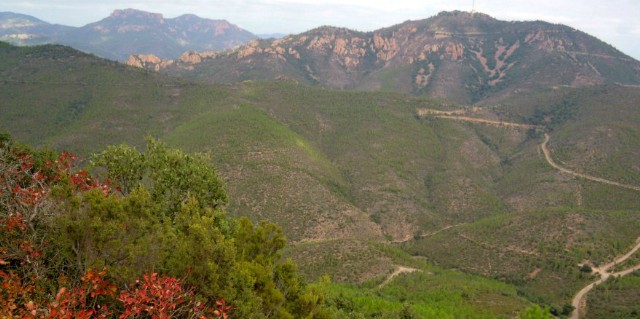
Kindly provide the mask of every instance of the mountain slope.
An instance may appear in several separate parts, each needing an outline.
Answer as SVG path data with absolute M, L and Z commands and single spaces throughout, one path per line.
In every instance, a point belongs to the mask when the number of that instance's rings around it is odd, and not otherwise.
M 490 179 L 491 163 L 475 164 L 488 170 L 475 172 L 464 178 L 457 176 L 472 159 L 474 150 L 489 152 L 472 130 L 455 123 L 439 123 L 435 126 L 414 118 L 417 105 L 440 105 L 436 101 L 411 99 L 396 93 L 345 92 L 317 89 L 289 82 L 251 83 L 231 88 L 173 81 L 161 75 L 123 67 L 59 46 L 24 48 L 3 46 L 1 95 L 6 97 L 0 105 L 3 114 L 1 128 L 30 143 L 54 143 L 55 147 L 87 151 L 100 149 L 103 145 L 127 141 L 139 146 L 145 134 L 152 134 L 193 151 L 211 150 L 215 155 L 214 160 L 228 179 L 235 211 L 245 214 L 254 213 L 282 224 L 293 240 L 350 237 L 380 238 L 384 233 L 392 239 L 408 239 L 423 227 L 433 228 L 450 219 L 474 219 L 501 209 L 500 199 L 484 184 Z M 424 183 L 425 174 L 452 165 L 449 174 L 458 178 L 473 199 L 447 196 L 442 198 L 451 183 L 438 180 L 430 191 Z M 472 147 L 468 158 L 455 157 L 463 142 Z M 433 190 L 439 204 L 434 206 L 427 196 Z M 446 151 L 442 146 L 441 136 L 446 136 Z M 368 231 L 354 231 L 356 225 Z
M 457 107 L 440 101 L 388 92 L 353 92 L 315 88 L 288 81 L 245 83 L 234 86 L 213 86 L 173 80 L 162 75 L 117 65 L 59 46 L 19 48 L 4 45 L 0 70 L 3 80 L 0 93 L 5 97 L 0 105 L 3 113 L 1 127 L 29 143 L 48 143 L 85 152 L 123 141 L 140 145 L 145 134 L 152 134 L 191 151 L 212 151 L 216 165 L 228 179 L 235 211 L 245 214 L 253 213 L 280 222 L 294 240 L 350 237 L 355 234 L 352 227 L 364 227 L 370 231 L 356 235 L 403 241 L 450 225 L 477 220 L 497 213 L 575 206 L 602 209 L 634 209 L 640 206 L 636 193 L 566 176 L 547 164 L 539 149 L 542 138 L 524 129 L 508 129 L 419 115 L 421 109 L 453 109 Z M 470 116 L 480 116 L 515 122 L 539 124 L 534 113 L 554 122 L 556 117 L 565 120 L 552 125 L 550 149 L 562 162 L 575 161 L 576 170 L 585 168 L 589 174 L 614 179 L 627 175 L 621 182 L 635 183 L 640 177 L 634 162 L 640 139 L 620 138 L 615 153 L 605 141 L 588 144 L 589 130 L 597 120 L 604 129 L 634 137 L 638 130 L 632 123 L 638 112 L 633 101 L 639 89 L 614 86 L 609 96 L 598 93 L 602 88 L 569 88 L 516 94 L 496 108 L 482 108 L 477 112 L 466 110 Z M 595 96 L 605 97 L 622 112 L 608 112 L 606 118 L 597 114 L 604 111 Z M 570 160 L 562 153 L 572 145 L 587 145 Z M 577 115 L 567 117 L 562 106 L 570 96 Z
M 291 239 L 359 237 L 363 239 L 382 238 L 379 226 L 372 222 L 362 210 L 350 203 L 340 191 L 346 182 L 329 161 L 304 138 L 245 100 L 236 90 L 225 87 L 205 85 L 179 81 L 98 58 L 61 46 L 45 46 L 20 48 L 2 44 L 0 48 L 0 96 L 4 97 L 0 103 L 0 130 L 10 132 L 16 138 L 34 145 L 50 144 L 59 149 L 67 149 L 86 155 L 109 144 L 127 143 L 140 146 L 148 134 L 176 143 L 174 145 L 197 151 L 211 151 L 216 165 L 227 181 L 230 192 L 235 199 L 230 211 L 236 214 L 249 216 L 255 220 L 267 219 L 277 221 L 288 229 L 287 234 Z
M 447 98 L 462 103 L 474 103 L 492 96 L 507 96 L 517 89 L 563 85 L 580 86 L 608 83 L 640 84 L 640 63 L 593 37 L 568 27 L 541 22 L 510 22 L 500 21 L 482 13 L 444 12 L 425 20 L 413 21 L 367 33 L 332 27 L 322 27 L 300 34 L 274 40 L 257 40 L 230 52 L 215 56 L 203 56 L 201 61 L 177 61 L 166 68 L 150 62 L 149 67 L 192 78 L 220 82 L 235 82 L 247 80 L 286 78 L 327 87 L 392 90 Z
M 73 29 L 72 27 L 50 24 L 31 16 L 9 12 L 0 12 L 0 41 L 10 42 L 19 45 L 25 45 L 47 43 L 52 41 L 57 37 Z
M 381 277 L 398 263 L 387 246 L 393 243 L 434 263 L 500 279 L 516 286 L 528 299 L 562 307 L 576 290 L 591 281 L 590 275 L 581 273 L 576 265 L 583 260 L 600 262 L 623 251 L 637 237 L 639 200 L 638 192 L 575 177 L 549 166 L 540 148 L 544 132 L 550 135 L 549 149 L 556 163 L 572 170 L 635 185 L 640 178 L 636 160 L 640 144 L 638 88 L 613 84 L 578 87 L 523 88 L 496 101 L 496 106 L 466 108 L 441 100 L 392 92 L 365 92 L 319 88 L 291 81 L 252 81 L 231 85 L 216 85 L 183 80 L 118 64 L 62 46 L 18 47 L 0 44 L 0 131 L 8 131 L 20 140 L 86 154 L 123 141 L 140 147 L 148 134 L 189 151 L 208 151 L 231 196 L 230 214 L 248 216 L 255 221 L 266 219 L 280 223 L 289 239 L 296 244 L 289 251 L 310 278 L 328 271 L 341 281 L 360 282 Z M 314 251 L 333 258 L 318 258 Z M 509 127 L 505 122 L 523 124 Z
M 17 44 L 57 43 L 66 45 L 110 59 L 124 61 L 133 53 L 152 54 L 160 58 L 176 58 L 187 50 L 210 51 L 228 49 L 255 39 L 256 36 L 225 20 L 213 20 L 200 18 L 194 15 L 184 15 L 169 19 L 159 14 L 131 9 L 115 10 L 108 18 L 78 28 L 52 25 L 29 16 L 6 13 L 0 14 L 1 32 L 2 40 Z
M 593 265 L 601 265 L 624 253 L 637 242 L 640 220 L 636 211 L 594 211 L 578 209 L 563 209 L 500 215 L 487 218 L 476 222 L 463 225 L 405 244 L 405 249 L 411 253 L 426 256 L 429 261 L 444 267 L 453 267 L 472 273 L 499 279 L 520 286 L 520 294 L 532 299 L 544 300 L 544 303 L 569 303 L 573 294 L 592 280 L 592 275 L 579 268 L 578 264 L 586 262 Z M 458 253 L 451 254 L 452 249 Z

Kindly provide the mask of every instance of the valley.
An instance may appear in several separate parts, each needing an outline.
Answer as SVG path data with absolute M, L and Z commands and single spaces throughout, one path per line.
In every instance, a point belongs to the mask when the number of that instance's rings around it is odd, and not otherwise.
M 224 184 L 229 201 L 221 209 L 230 219 L 247 218 L 255 228 L 264 220 L 279 225 L 287 241 L 273 259 L 290 260 L 311 291 L 324 293 L 317 300 L 336 318 L 512 318 L 538 306 L 560 318 L 588 318 L 617 309 L 627 314 L 635 311 L 640 230 L 640 126 L 640 88 L 640 63 L 593 37 L 568 27 L 540 22 L 503 22 L 486 15 L 455 11 L 370 32 L 324 27 L 279 39 L 255 40 L 229 50 L 192 52 L 166 58 L 132 55 L 127 65 L 58 45 L 18 47 L 0 42 L 0 133 L 8 132 L 15 141 L 45 150 L 70 150 L 84 160 L 77 165 L 90 168 L 96 154 L 111 145 L 129 145 L 136 150 L 148 150 L 150 137 L 189 154 L 204 154 Z M 130 19 L 147 18 L 146 13 L 123 11 Z
M 596 282 L 590 283 L 582 289 L 573 297 L 571 305 L 574 309 L 569 319 L 579 319 L 586 306 L 586 296 L 591 290 L 611 277 L 622 277 L 630 274 L 636 271 L 640 270 L 640 264 L 628 268 L 623 270 L 611 273 L 609 269 L 618 264 L 623 263 L 633 255 L 640 249 L 640 237 L 638 237 L 636 245 L 625 254 L 608 263 L 598 267 L 591 265 L 590 272 L 596 274 L 601 277 Z M 537 127 L 530 125 L 515 123 L 489 120 L 464 116 L 465 110 L 459 110 L 444 112 L 436 110 L 421 109 L 418 113 L 422 115 L 427 114 L 440 118 L 485 124 L 500 127 L 507 127 L 531 129 L 537 129 Z M 640 186 L 628 185 L 596 177 L 575 172 L 562 167 L 555 163 L 547 146 L 550 140 L 550 135 L 544 132 L 544 141 L 539 145 L 548 164 L 560 171 L 578 177 L 597 182 L 633 190 L 640 191 Z M 392 274 L 380 285 L 382 286 L 398 274 L 404 272 L 411 272 L 416 270 L 411 268 L 399 267 L 397 271 Z M 419 236 L 420 238 L 434 235 L 443 231 L 459 225 L 454 225 L 445 227 L 433 233 Z M 537 268 L 530 276 L 535 276 L 540 272 Z M 523 251 L 520 253 L 531 254 L 531 252 Z M 466 237 L 459 235 L 468 240 L 474 241 Z M 496 246 L 491 249 L 500 250 Z M 578 266 L 586 265 L 586 262 Z

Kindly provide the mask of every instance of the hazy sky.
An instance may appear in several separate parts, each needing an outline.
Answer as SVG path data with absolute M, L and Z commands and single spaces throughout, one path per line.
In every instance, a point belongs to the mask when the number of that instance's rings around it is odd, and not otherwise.
M 323 25 L 346 27 L 362 31 L 369 31 L 403 22 L 407 20 L 425 19 L 444 10 L 471 10 L 474 0 L 332 0 L 326 1 L 306 0 L 116 0 L 2 0 L 0 11 L 10 11 L 32 15 L 48 22 L 77 26 L 100 20 L 108 15 L 115 9 L 131 8 L 160 13 L 169 18 L 190 12 L 204 18 L 225 19 L 256 34 L 271 33 L 299 33 Z M 640 60 L 640 0 L 475 0 L 475 10 L 503 20 L 544 20 L 549 22 L 565 24 L 593 35 Z

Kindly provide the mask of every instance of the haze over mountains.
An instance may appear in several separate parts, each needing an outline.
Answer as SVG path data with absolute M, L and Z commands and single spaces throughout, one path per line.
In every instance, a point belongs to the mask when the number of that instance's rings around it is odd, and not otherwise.
M 0 13 L 0 40 L 20 45 L 50 43 L 63 44 L 113 60 L 124 61 L 133 53 L 153 54 L 161 58 L 176 58 L 189 49 L 199 51 L 228 49 L 258 37 L 225 20 L 213 20 L 200 18 L 189 13 L 172 19 L 165 19 L 162 15 L 132 9 L 116 10 L 108 17 L 100 21 L 80 27 L 72 27 L 57 25 L 52 25 L 33 17 L 8 12 Z
M 157 53 L 131 55 L 128 66 L 56 45 L 25 47 L 0 44 L 0 129 L 8 131 L 19 140 L 87 154 L 122 141 L 141 147 L 147 134 L 189 151 L 209 151 L 230 195 L 229 213 L 277 222 L 294 245 L 287 251 L 311 280 L 328 271 L 337 282 L 359 283 L 374 280 L 363 287 L 375 287 L 399 265 L 432 263 L 497 280 L 514 289 L 459 293 L 458 303 L 468 302 L 506 317 L 514 317 L 513 309 L 530 302 L 552 306 L 559 313 L 567 310 L 572 295 L 595 278 L 579 269 L 577 263 L 602 264 L 627 251 L 640 235 L 640 197 L 635 189 L 615 186 L 619 184 L 640 186 L 640 107 L 640 63 L 594 37 L 568 27 L 541 22 L 504 22 L 483 14 L 445 12 L 425 20 L 411 21 L 368 33 L 326 26 L 280 39 L 258 40 L 222 52 L 176 52 L 171 59 L 160 59 Z M 150 34 L 146 25 L 178 24 L 137 10 L 119 12 L 88 29 L 126 34 L 122 47 L 130 47 L 133 34 Z M 440 276 L 439 272 L 408 275 L 400 280 L 406 289 Z M 13 24 L 13 33 L 35 34 L 48 25 L 32 21 Z M 545 149 L 562 168 L 616 183 L 606 183 L 573 176 L 548 164 Z M 632 314 L 639 295 L 624 289 L 629 297 L 619 318 Z M 176 21 L 199 20 L 185 15 Z M 60 34 L 71 31 L 58 26 Z M 410 259 L 403 251 L 420 257 Z

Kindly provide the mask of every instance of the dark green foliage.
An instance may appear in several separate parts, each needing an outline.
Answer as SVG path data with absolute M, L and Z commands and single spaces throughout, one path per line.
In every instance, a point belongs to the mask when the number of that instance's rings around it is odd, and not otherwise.
M 528 123 L 534 125 L 546 127 L 548 129 L 552 129 L 562 124 L 575 117 L 577 106 L 575 101 L 570 97 L 546 109 L 536 108 L 532 116 L 525 121 Z
M 49 232 L 52 252 L 58 252 L 65 263 L 62 267 L 70 274 L 81 275 L 87 268 L 100 269 L 107 266 L 111 275 L 121 283 L 126 283 L 159 265 L 167 256 L 168 251 L 164 249 L 165 230 L 160 219 L 155 215 L 158 208 L 147 191 L 143 189 L 136 189 L 129 196 L 122 198 L 111 196 L 107 197 L 97 190 L 88 193 L 80 198 L 67 193 L 68 198 L 61 212 L 52 219 Z

